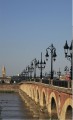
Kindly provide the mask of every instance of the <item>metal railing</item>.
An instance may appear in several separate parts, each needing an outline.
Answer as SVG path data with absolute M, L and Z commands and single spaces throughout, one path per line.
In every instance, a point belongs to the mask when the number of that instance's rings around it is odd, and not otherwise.
M 72 82 L 70 81 L 65 80 L 61 80 L 57 79 L 59 80 L 48 79 L 44 79 L 36 78 L 37 79 L 33 79 L 27 80 L 33 82 L 33 81 L 36 82 L 41 82 L 42 83 L 51 85 L 56 86 L 68 88 L 72 88 Z

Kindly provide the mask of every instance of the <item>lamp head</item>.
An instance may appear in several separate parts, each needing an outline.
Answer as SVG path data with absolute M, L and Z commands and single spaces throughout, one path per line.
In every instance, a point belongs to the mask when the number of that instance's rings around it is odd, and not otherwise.
M 49 55 L 47 49 L 46 51 L 46 56 L 45 54 L 46 60 L 47 62 Z
M 39 64 L 39 60 L 38 59 L 37 66 Z
M 44 59 L 44 64 L 46 64 L 45 60 Z
M 71 44 L 69 48 L 71 54 L 72 52 L 72 41 Z
M 31 64 L 32 68 L 33 66 L 33 61 Z
M 72 41 L 69 49 L 72 50 Z
M 66 39 L 66 42 L 64 46 L 64 47 L 65 57 L 68 52 L 69 47 Z
M 57 57 L 56 52 L 56 50 L 54 50 L 53 56 L 54 58 Z

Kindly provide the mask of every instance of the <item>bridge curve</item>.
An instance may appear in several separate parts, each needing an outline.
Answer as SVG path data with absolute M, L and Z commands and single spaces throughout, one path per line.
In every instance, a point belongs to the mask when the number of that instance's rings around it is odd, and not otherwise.
M 64 120 L 68 119 L 66 118 L 71 119 L 72 115 L 73 104 L 71 103 L 73 102 L 72 97 L 72 89 L 65 88 L 56 86 L 48 85 L 46 85 L 42 83 L 31 82 L 27 82 L 20 85 L 20 90 L 27 94 L 27 95 L 37 103 L 39 103 L 40 107 L 41 105 L 43 109 L 47 109 L 48 112 L 51 117 L 53 115 L 51 114 L 56 114 L 57 118 L 60 120 Z

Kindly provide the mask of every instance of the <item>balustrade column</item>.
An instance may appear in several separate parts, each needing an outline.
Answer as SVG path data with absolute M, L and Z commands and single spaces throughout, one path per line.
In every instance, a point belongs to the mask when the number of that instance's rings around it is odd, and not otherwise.
M 68 81 L 68 88 L 70 88 L 70 81 Z

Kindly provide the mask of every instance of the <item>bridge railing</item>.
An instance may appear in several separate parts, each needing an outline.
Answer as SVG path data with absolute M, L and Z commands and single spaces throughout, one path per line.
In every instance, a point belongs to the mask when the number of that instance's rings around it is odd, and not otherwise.
M 58 80 L 60 79 L 56 80 L 46 79 L 35 78 L 37 79 L 31 79 L 27 81 L 30 81 L 34 82 L 32 81 L 37 82 L 41 82 L 42 83 L 51 85 L 56 86 L 68 88 L 72 88 L 72 81 L 62 80 Z
M 71 81 L 63 80 L 47 80 L 49 81 L 49 85 L 50 84 L 56 86 L 62 87 L 71 88 L 72 86 Z M 48 83 L 45 80 L 44 83 Z
M 64 81 L 58 80 L 60 81 L 55 80 L 55 82 L 53 79 L 53 85 L 61 87 L 67 87 L 65 88 L 71 87 L 71 81 L 70 83 L 70 87 L 69 84 L 68 82 L 70 81 Z

